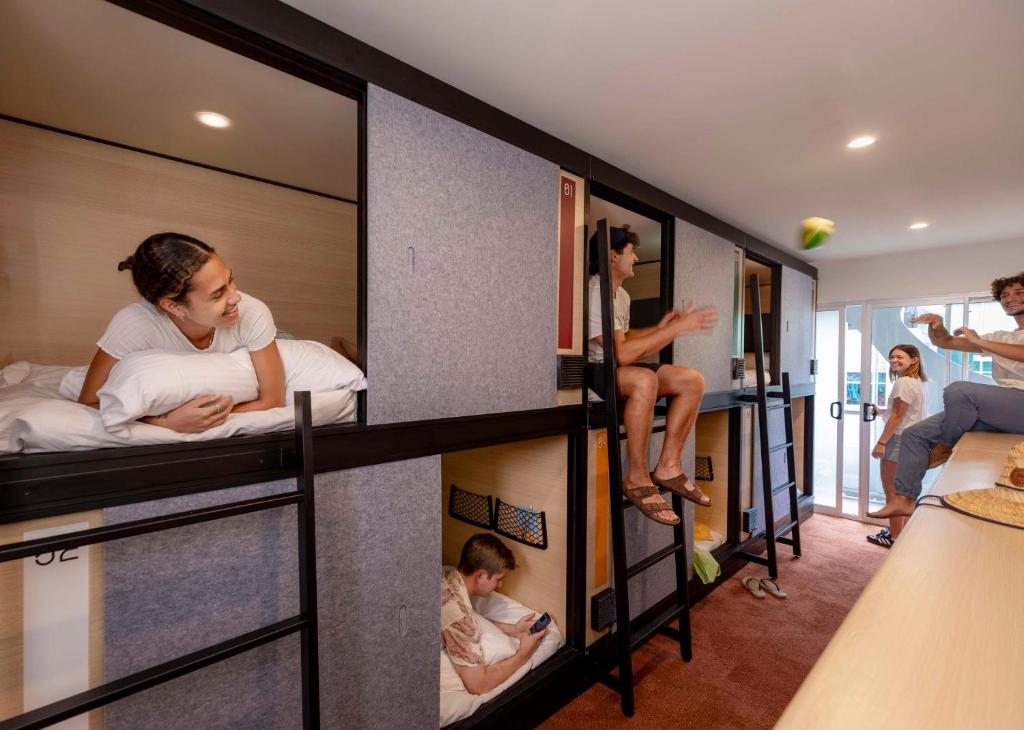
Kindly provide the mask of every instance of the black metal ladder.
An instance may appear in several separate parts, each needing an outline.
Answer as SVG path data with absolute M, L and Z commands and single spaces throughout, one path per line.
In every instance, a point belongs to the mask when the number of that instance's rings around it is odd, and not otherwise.
M 631 654 L 658 632 L 678 640 L 682 659 L 689 661 L 692 655 L 686 558 L 686 535 L 683 521 L 673 527 L 673 540 L 671 544 L 632 565 L 627 565 L 624 518 L 624 510 L 632 504 L 623 497 L 619 429 L 619 405 L 615 383 L 616 364 L 614 343 L 613 294 L 611 290 L 609 234 L 607 219 L 601 219 L 597 224 L 600 292 L 604 362 L 602 366 L 606 391 L 603 417 L 594 407 L 587 409 L 594 423 L 602 422 L 607 428 L 608 479 L 609 483 L 616 620 L 613 642 L 618 678 L 602 674 L 600 681 L 620 693 L 622 713 L 628 717 L 634 715 L 634 685 Z M 675 556 L 676 591 L 674 603 L 643 625 L 635 626 L 629 615 L 629 580 L 671 556 Z M 683 516 L 682 499 L 673 493 L 672 505 L 677 514 Z M 676 619 L 680 621 L 678 630 L 667 626 Z
M 761 309 L 759 277 L 754 273 L 750 279 L 750 284 L 757 384 L 757 396 L 747 396 L 743 399 L 757 404 L 761 469 L 765 519 L 765 534 L 767 557 L 746 552 L 735 553 L 738 557 L 767 567 L 770 579 L 778 579 L 777 542 L 792 546 L 794 558 L 801 556 L 792 410 L 792 403 L 789 372 L 781 373 L 782 390 L 769 392 L 765 381 L 763 323 Z M 785 441 L 774 445 L 769 442 L 768 421 L 769 411 L 782 410 L 785 427 Z M 777 485 L 773 484 L 771 461 L 772 454 L 785 449 L 787 470 L 785 482 Z M 783 491 L 789 491 L 789 519 L 777 526 L 774 511 L 774 498 Z
M 180 527 L 294 504 L 297 509 L 297 534 L 299 598 L 299 614 L 98 686 L 63 699 L 0 721 L 0 730 L 32 730 L 45 727 L 116 701 L 294 633 L 300 633 L 303 730 L 312 730 L 320 726 L 315 538 L 313 441 L 310 392 L 295 392 L 295 454 L 281 452 L 282 463 L 290 464 L 296 473 L 296 490 L 288 492 L 122 523 L 115 524 L 0 546 L 0 563 Z

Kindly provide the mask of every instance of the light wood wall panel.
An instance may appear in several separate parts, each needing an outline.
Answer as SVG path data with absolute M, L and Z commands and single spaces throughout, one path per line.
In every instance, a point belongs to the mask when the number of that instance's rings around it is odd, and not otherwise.
M 355 205 L 7 121 L 0 121 L 0 364 L 21 359 L 51 364 L 80 365 L 90 361 L 97 341 L 116 311 L 139 298 L 128 272 L 117 272 L 117 265 L 149 234 L 173 230 L 195 236 L 214 246 L 233 269 L 241 289 L 269 304 L 278 326 L 296 336 L 329 343 L 336 335 L 356 342 L 357 210 Z
M 470 536 L 487 531 L 448 516 L 450 484 L 475 493 L 499 498 L 504 502 L 538 511 L 544 511 L 548 536 L 548 548 L 544 550 L 522 544 L 498 535 L 515 555 L 518 567 L 507 576 L 500 591 L 538 612 L 548 611 L 565 635 L 566 629 L 567 548 L 568 503 L 567 488 L 568 448 L 566 436 L 555 437 L 445 454 L 441 461 L 443 505 L 442 518 L 442 557 L 445 565 L 457 565 L 462 546 Z
M 712 507 L 699 509 L 696 513 L 696 518 L 723 536 L 727 536 L 729 502 L 728 497 L 729 469 L 729 409 L 699 414 L 695 427 L 695 457 L 711 457 L 714 480 L 709 482 L 705 481 L 695 482 L 712 501 Z

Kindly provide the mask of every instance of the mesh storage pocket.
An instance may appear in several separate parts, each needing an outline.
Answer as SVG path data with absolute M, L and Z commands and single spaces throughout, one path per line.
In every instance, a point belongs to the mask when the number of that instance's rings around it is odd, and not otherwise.
M 694 479 L 701 481 L 713 481 L 714 477 L 713 470 L 712 456 L 695 456 L 695 472 Z
M 458 488 L 455 484 L 451 484 L 450 490 L 448 514 L 454 518 L 485 529 L 492 529 L 494 522 L 494 510 L 491 496 L 481 495 Z
M 527 508 L 508 504 L 496 498 L 496 518 L 494 531 L 518 542 L 541 549 L 547 549 L 547 538 L 545 513 L 533 511 Z

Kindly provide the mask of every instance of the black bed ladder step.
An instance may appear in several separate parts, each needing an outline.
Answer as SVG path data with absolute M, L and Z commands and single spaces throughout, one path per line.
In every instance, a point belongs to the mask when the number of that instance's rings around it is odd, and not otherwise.
M 625 510 L 636 507 L 623 498 L 619 424 L 620 408 L 615 385 L 607 389 L 603 408 L 588 407 L 588 419 L 591 426 L 606 427 L 610 506 L 616 618 L 612 644 L 618 676 L 614 678 L 601 671 L 599 680 L 620 694 L 621 711 L 629 718 L 635 710 L 632 652 L 659 632 L 668 633 L 678 640 L 682 658 L 689 662 L 692 652 L 687 584 L 686 535 L 683 521 L 672 527 L 672 543 L 631 565 L 626 564 Z M 629 580 L 671 556 L 675 557 L 676 592 L 672 607 L 658 614 L 638 628 L 629 618 Z M 610 271 L 609 232 L 607 220 L 602 218 L 597 224 L 601 317 L 602 321 L 603 369 L 605 383 L 614 384 L 616 367 Z M 676 514 L 683 515 L 682 499 L 673 493 L 671 505 Z M 679 630 L 671 629 L 665 625 L 679 619 Z M 589 386 L 592 371 L 588 367 L 585 386 Z M 588 333 L 589 338 L 598 333 Z
M 762 485 L 765 517 L 765 535 L 767 557 L 757 556 L 747 552 L 735 553 L 738 557 L 767 567 L 771 578 L 778 579 L 777 542 L 791 546 L 795 557 L 801 556 L 792 403 L 789 372 L 781 373 L 782 390 L 768 390 L 764 369 L 764 335 L 760 296 L 751 296 L 754 349 L 757 383 L 756 394 L 743 395 L 742 400 L 757 404 Z M 773 445 L 769 443 L 768 422 L 768 411 L 782 410 L 785 429 L 785 436 L 783 442 Z M 774 497 L 784 491 L 789 491 L 789 516 L 784 526 L 777 528 L 774 510 Z M 771 455 L 785 450 L 787 474 L 784 484 L 774 485 L 772 480 Z M 750 278 L 751 292 L 760 292 L 759 276 L 754 273 Z M 791 533 L 791 537 L 783 537 L 787 533 Z

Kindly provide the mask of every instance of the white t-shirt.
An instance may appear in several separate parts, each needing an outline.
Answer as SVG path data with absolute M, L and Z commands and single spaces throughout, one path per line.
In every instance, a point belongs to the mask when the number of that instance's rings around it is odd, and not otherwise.
M 899 435 L 908 427 L 920 421 L 925 417 L 926 399 L 926 394 L 923 382 L 917 378 L 908 376 L 901 376 L 895 383 L 889 397 L 890 406 L 881 413 L 886 421 L 893 414 L 892 405 L 897 398 L 907 404 L 908 408 L 893 435 Z
M 1014 360 L 986 351 L 992 358 L 992 376 L 996 383 L 1002 386 L 1024 389 L 1024 362 Z M 1004 343 L 1024 345 L 1024 329 L 1012 331 L 997 331 L 982 335 L 982 338 Z
M 115 314 L 97 345 L 110 356 L 120 360 L 130 353 L 149 350 L 229 353 L 241 348 L 253 352 L 263 349 L 275 339 L 276 329 L 271 312 L 263 302 L 239 291 L 240 296 L 238 321 L 230 325 L 216 328 L 211 345 L 205 351 L 195 347 L 173 322 L 169 315 L 151 303 L 143 301 L 128 305 Z
M 601 311 L 600 282 L 597 274 L 590 277 L 589 327 L 588 360 L 592 362 L 603 362 L 603 348 L 594 338 L 603 336 Z M 613 300 L 614 330 L 629 331 L 630 296 L 621 285 L 616 291 Z

